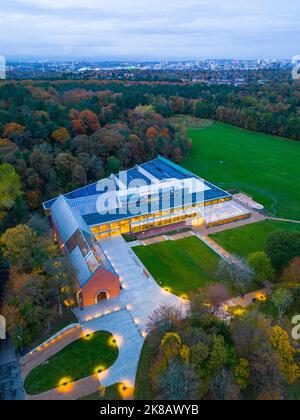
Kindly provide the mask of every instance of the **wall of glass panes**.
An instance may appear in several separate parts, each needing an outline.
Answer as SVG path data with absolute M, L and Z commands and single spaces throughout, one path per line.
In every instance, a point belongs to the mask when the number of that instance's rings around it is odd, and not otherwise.
M 92 227 L 92 230 L 98 240 L 129 233 L 137 233 L 149 229 L 163 226 L 178 223 L 198 217 L 199 217 L 199 213 L 198 209 L 201 207 L 221 203 L 231 199 L 227 199 L 215 200 L 204 203 L 192 205 L 183 208 L 171 209 L 148 215 L 143 215 L 124 220 L 114 222 Z

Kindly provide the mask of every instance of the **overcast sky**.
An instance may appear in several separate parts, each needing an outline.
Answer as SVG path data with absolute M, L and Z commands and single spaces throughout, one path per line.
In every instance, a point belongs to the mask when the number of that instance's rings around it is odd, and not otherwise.
M 288 58 L 300 53 L 300 0 L 294 0 L 68 0 L 0 0 L 0 53 L 8 57 L 37 57 L 115 59 L 173 59 L 228 58 L 252 58 L 271 57 Z

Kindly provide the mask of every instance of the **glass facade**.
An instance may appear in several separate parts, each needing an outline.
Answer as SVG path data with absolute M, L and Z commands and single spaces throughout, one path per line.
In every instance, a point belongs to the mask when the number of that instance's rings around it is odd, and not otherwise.
M 199 208 L 204 206 L 204 204 L 200 205 L 192 205 L 182 208 L 163 211 L 148 215 L 142 215 L 140 216 L 105 224 L 92 227 L 91 229 L 98 241 L 99 240 L 123 234 L 134 233 L 138 233 L 146 230 L 168 225 L 175 224 L 185 221 L 192 220 L 200 217 Z M 223 198 L 222 200 L 216 200 L 216 203 L 224 202 Z M 206 205 L 210 205 L 213 203 L 209 203 Z

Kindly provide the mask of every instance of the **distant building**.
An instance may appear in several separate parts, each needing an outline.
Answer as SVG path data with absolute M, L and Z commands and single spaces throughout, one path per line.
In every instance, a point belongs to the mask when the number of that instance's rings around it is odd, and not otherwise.
M 158 158 L 98 182 L 44 203 L 44 209 L 51 218 L 53 225 L 55 238 L 61 245 L 61 250 L 69 256 L 77 274 L 78 282 L 78 305 L 87 306 L 97 303 L 103 299 L 109 299 L 117 296 L 120 292 L 119 279 L 112 266 L 107 255 L 102 251 L 101 242 L 111 237 L 123 234 L 136 234 L 164 226 L 180 225 L 206 225 L 210 227 L 228 223 L 250 217 L 251 213 L 233 200 L 231 194 L 198 177 L 192 173 L 160 156 Z

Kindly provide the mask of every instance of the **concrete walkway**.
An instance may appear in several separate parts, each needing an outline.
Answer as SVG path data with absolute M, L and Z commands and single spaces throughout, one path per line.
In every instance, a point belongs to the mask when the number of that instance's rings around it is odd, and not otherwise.
M 216 253 L 229 264 L 232 264 L 243 267 L 243 264 L 231 254 L 228 252 L 218 244 L 209 237 L 205 235 L 200 235 L 202 234 L 198 233 L 195 235 L 204 243 Z
M 300 224 L 300 221 L 298 220 L 293 220 L 281 218 L 272 217 L 268 217 L 269 221 L 270 220 L 281 222 L 285 222 L 292 223 Z

